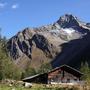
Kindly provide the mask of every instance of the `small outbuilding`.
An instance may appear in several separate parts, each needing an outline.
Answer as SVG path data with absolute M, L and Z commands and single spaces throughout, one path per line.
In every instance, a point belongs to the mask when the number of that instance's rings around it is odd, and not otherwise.
M 53 84 L 68 83 L 77 83 L 81 82 L 81 77 L 83 74 L 79 71 L 67 65 L 63 65 L 54 69 L 49 72 L 41 74 L 39 74 L 29 77 L 23 79 L 24 82 L 36 83 L 49 84 Z

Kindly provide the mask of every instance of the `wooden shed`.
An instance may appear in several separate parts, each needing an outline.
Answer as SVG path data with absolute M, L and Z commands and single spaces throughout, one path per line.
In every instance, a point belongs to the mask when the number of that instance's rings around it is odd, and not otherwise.
M 81 77 L 83 74 L 79 71 L 71 67 L 66 65 L 63 65 L 54 69 L 48 73 L 48 83 L 52 83 L 50 84 L 57 83 L 77 83 L 81 81 Z
M 81 81 L 81 77 L 83 74 L 79 71 L 67 65 L 63 65 L 54 69 L 49 72 L 41 74 L 33 75 L 35 76 L 28 77 L 22 80 L 25 82 L 41 83 L 46 84 L 52 84 L 67 83 L 79 83 Z

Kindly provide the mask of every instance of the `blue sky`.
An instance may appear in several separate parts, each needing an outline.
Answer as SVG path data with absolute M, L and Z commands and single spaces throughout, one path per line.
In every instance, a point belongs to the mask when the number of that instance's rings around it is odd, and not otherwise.
M 40 27 L 38 26 L 46 25 L 51 23 L 51 24 L 58 20 L 60 16 L 65 15 L 63 14 L 69 13 L 74 15 L 78 17 L 83 21 L 88 22 L 90 22 L 90 10 L 89 12 L 90 4 L 90 0 L 0 0 L 0 26 L 2 29 L 1 31 L 2 35 L 7 37 L 8 38 L 9 38 L 16 34 L 17 32 L 22 30 L 27 27 Z

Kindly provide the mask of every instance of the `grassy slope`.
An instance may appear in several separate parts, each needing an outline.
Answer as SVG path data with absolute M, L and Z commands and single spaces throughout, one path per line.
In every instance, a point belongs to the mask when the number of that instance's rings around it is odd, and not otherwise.
M 67 88 L 61 87 L 46 87 L 42 85 L 36 85 L 31 88 L 27 88 L 19 86 L 12 86 L 12 87 L 5 85 L 0 84 L 0 90 L 79 90 L 76 88 L 69 88 L 65 87 Z
M 9 87 L 9 86 L 0 86 L 0 90 L 58 90 L 58 89 L 55 89 L 55 88 L 24 88 L 24 87 Z M 60 90 L 60 89 L 59 90 Z M 61 89 L 62 90 L 62 89 Z

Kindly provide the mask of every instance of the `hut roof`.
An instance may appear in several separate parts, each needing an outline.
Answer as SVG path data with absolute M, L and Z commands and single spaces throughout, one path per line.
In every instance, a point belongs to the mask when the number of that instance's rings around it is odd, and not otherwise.
M 50 73 L 60 69 L 72 74 L 73 75 L 77 77 L 80 77 L 84 74 L 82 73 L 76 69 L 71 67 L 67 65 L 63 65 L 59 67 L 57 67 L 49 72 Z
M 43 74 L 38 74 L 28 77 L 27 77 L 21 80 L 26 81 L 38 78 L 39 77 L 44 77 L 42 76 L 47 75 L 47 73 L 41 73 Z

